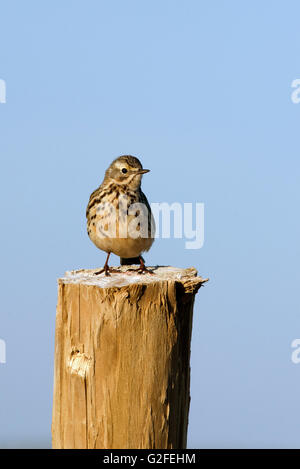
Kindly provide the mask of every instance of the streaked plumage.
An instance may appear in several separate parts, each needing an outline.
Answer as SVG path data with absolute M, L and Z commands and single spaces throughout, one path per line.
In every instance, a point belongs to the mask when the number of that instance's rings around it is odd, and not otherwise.
M 93 243 L 100 249 L 108 253 L 113 253 L 121 257 L 121 264 L 137 262 L 142 252 L 149 250 L 154 240 L 155 226 L 150 206 L 146 197 L 141 188 L 141 181 L 142 175 L 149 171 L 143 169 L 139 160 L 131 155 L 124 155 L 114 160 L 106 171 L 104 179 L 101 185 L 91 194 L 86 212 L 88 234 Z M 129 236 L 124 237 L 125 229 L 127 225 L 135 227 L 135 222 L 139 219 L 142 223 L 142 227 L 146 227 L 146 236 L 142 233 L 138 233 L 139 229 L 138 223 L 133 237 Z M 144 217 L 143 211 L 137 210 L 134 214 L 132 204 L 137 203 L 144 204 L 147 214 L 147 218 Z M 127 201 L 129 213 L 125 213 L 126 203 L 123 207 L 123 201 Z M 106 266 L 104 267 L 105 273 L 108 273 Z M 112 204 L 105 207 L 104 204 Z M 113 226 L 115 230 L 110 231 Z

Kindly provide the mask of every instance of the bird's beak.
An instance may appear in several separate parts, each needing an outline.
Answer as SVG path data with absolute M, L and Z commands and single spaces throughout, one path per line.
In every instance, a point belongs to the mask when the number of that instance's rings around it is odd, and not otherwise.
M 147 169 L 143 169 L 139 170 L 135 173 L 138 174 L 144 174 L 149 172 L 151 170 Z

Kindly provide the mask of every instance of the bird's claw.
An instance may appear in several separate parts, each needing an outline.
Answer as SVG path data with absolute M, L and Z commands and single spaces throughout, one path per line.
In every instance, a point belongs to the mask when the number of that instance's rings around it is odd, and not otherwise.
M 94 275 L 99 275 L 104 272 L 105 274 L 105 276 L 110 276 L 111 273 L 122 273 L 119 270 L 111 268 L 107 266 L 107 267 L 100 270 L 101 271 L 94 272 Z

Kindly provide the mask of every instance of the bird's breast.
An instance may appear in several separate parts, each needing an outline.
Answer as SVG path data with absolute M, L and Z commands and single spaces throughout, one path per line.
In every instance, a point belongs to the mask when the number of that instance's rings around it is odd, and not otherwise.
M 112 252 L 121 257 L 135 257 L 139 255 L 150 248 L 154 240 L 154 234 L 151 230 L 152 226 L 150 221 L 152 216 L 150 206 L 146 206 L 143 199 L 140 196 L 140 192 L 133 192 L 128 190 L 122 191 L 117 187 L 111 186 L 92 194 L 87 210 L 87 227 L 89 236 L 95 245 L 99 248 L 107 252 Z

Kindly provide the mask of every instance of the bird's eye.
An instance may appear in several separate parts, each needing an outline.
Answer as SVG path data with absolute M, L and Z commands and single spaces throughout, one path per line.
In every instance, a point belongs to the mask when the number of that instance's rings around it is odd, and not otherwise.
M 125 168 L 123 168 L 122 170 L 122 174 L 123 172 L 124 174 L 127 173 L 127 169 Z

